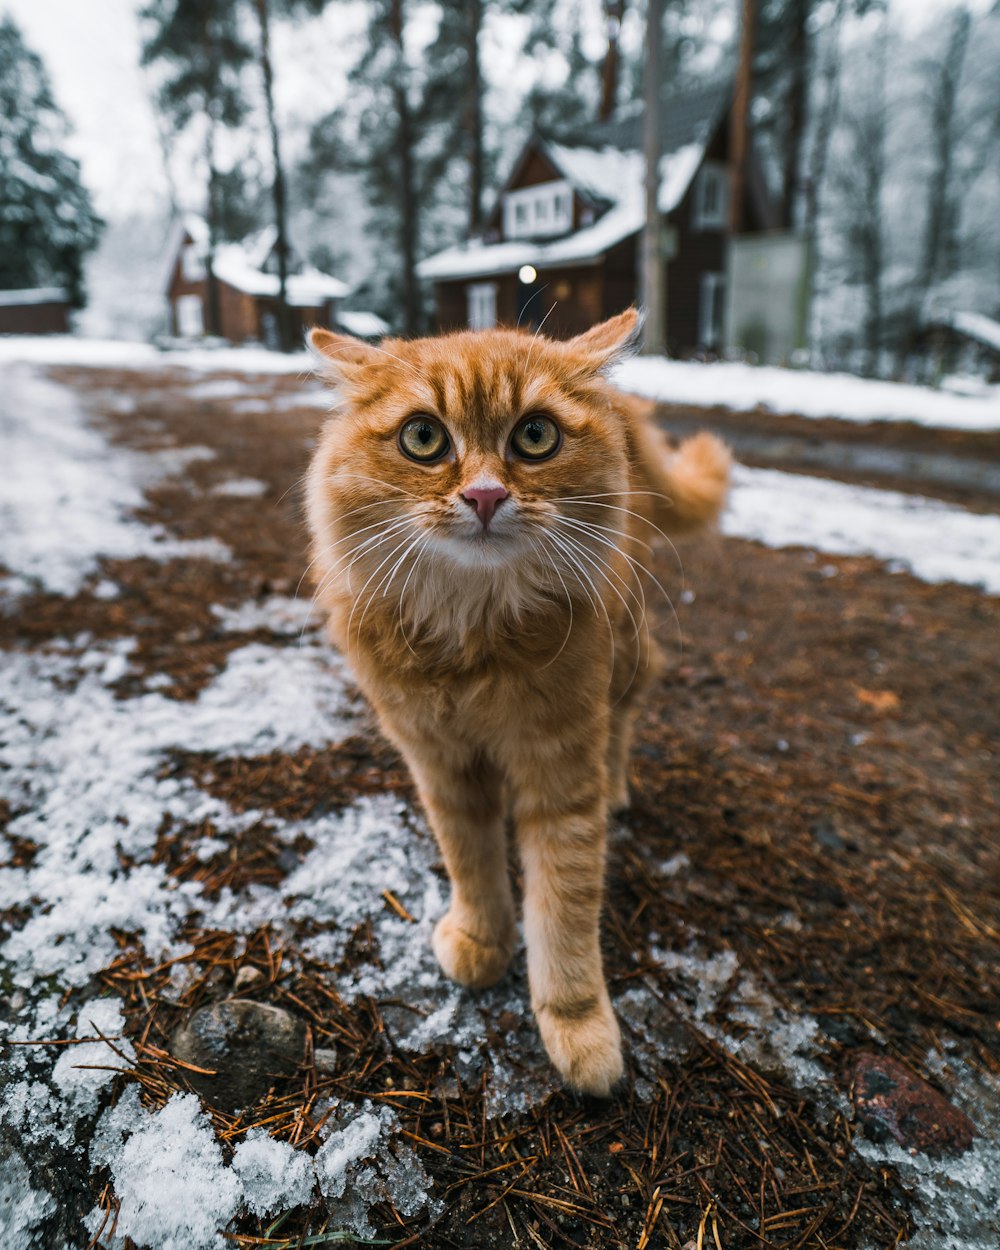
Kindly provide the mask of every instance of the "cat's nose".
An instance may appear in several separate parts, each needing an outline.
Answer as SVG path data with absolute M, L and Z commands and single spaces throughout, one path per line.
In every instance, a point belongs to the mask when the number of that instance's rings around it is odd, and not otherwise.
M 462 491 L 462 498 L 476 509 L 479 518 L 485 530 L 494 514 L 499 503 L 508 497 L 509 492 L 500 484 L 494 481 L 471 486 Z

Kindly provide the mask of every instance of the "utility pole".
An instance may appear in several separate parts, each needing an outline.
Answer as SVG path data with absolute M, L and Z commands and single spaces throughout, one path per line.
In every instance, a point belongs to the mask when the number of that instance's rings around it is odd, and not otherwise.
M 743 0 L 739 58 L 731 117 L 731 177 L 730 200 L 730 229 L 734 236 L 742 230 L 747 158 L 747 139 L 752 57 L 756 5 L 754 0 Z
M 661 235 L 661 224 L 658 204 L 659 170 L 662 141 L 662 34 L 663 0 L 647 0 L 646 54 L 644 84 L 645 225 L 642 236 L 641 293 L 646 316 L 644 331 L 643 353 L 649 355 L 661 355 L 666 353 L 666 280 Z

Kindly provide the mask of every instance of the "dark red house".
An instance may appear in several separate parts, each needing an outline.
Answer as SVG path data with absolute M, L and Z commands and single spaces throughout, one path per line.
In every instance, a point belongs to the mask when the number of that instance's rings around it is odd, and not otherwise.
M 485 235 L 427 258 L 417 268 L 422 278 L 434 282 L 439 328 L 486 327 L 495 324 L 538 326 L 544 317 L 546 332 L 562 338 L 574 334 L 638 301 L 640 234 L 645 220 L 641 106 L 611 121 L 556 138 L 534 134 L 522 150 L 490 216 Z M 673 354 L 722 348 L 729 222 L 730 148 L 730 85 L 727 81 L 673 95 L 665 104 L 659 195 L 666 271 L 668 345 Z M 750 163 L 740 234 L 764 231 L 778 226 L 755 161 Z

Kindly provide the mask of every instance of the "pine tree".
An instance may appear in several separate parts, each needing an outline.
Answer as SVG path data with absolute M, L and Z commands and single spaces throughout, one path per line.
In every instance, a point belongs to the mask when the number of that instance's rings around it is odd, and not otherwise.
M 375 309 L 409 335 L 419 332 L 426 322 L 415 264 L 426 249 L 425 233 L 436 186 L 454 153 L 447 149 L 449 134 L 430 124 L 425 91 L 427 78 L 425 63 L 412 63 L 405 52 L 409 6 L 407 0 L 372 0 L 364 52 L 350 72 L 351 100 L 357 104 L 323 118 L 313 126 L 305 176 L 318 187 L 327 171 L 357 174 L 369 209 L 373 234 L 386 242 L 370 289 Z
M 246 117 L 247 108 L 242 76 L 253 55 L 240 32 L 237 7 L 232 0 L 150 0 L 140 13 L 148 31 L 142 54 L 143 65 L 158 63 L 166 67 L 156 100 L 176 133 L 184 132 L 196 119 L 204 125 L 204 152 L 207 169 L 206 219 L 208 230 L 206 281 L 208 296 L 206 327 L 209 333 L 217 335 L 221 323 L 218 286 L 213 272 L 216 246 L 228 236 L 225 226 L 225 197 L 234 189 L 221 170 L 216 156 L 220 129 L 237 127 Z
M 80 178 L 80 164 L 62 151 L 70 126 L 55 102 L 42 60 L 26 46 L 18 28 L 9 17 L 0 20 L 0 289 L 11 290 L 52 285 L 65 287 L 75 308 L 84 304 L 83 261 L 96 245 L 103 225 Z
M 273 164 L 272 196 L 275 231 L 275 252 L 278 264 L 279 289 L 278 300 L 278 337 L 281 350 L 290 351 L 295 346 L 287 301 L 287 287 L 289 252 L 287 221 L 288 212 L 286 178 L 274 100 L 274 75 L 270 49 L 272 20 L 274 16 L 291 17 L 303 14 L 319 14 L 327 0 L 251 0 L 257 24 L 258 38 L 257 59 L 260 68 Z

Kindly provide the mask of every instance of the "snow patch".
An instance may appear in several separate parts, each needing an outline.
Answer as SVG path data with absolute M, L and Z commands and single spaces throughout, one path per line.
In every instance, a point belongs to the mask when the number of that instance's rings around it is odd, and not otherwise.
M 664 403 L 695 405 L 701 407 L 719 406 L 743 412 L 762 406 L 780 414 L 792 414 L 809 418 L 832 418 L 852 422 L 906 421 L 932 427 L 973 431 L 1000 430 L 1000 391 L 984 397 L 955 396 L 916 386 L 864 379 L 844 374 L 827 374 L 734 363 L 704 364 L 638 356 L 619 365 L 612 374 L 615 384 L 627 391 Z
M 871 556 L 893 562 L 927 582 L 956 581 L 1000 595 L 1000 517 L 976 514 L 956 506 L 914 495 L 857 486 L 810 476 L 736 466 L 732 492 L 721 526 L 723 533 L 758 541 L 774 547 L 809 546 L 831 553 Z
M 311 627 L 318 627 L 320 621 L 314 614 L 312 603 L 308 600 L 291 598 L 284 596 L 273 596 L 261 602 L 247 602 L 234 609 L 216 605 L 211 610 L 219 620 L 222 628 L 228 632 L 250 632 L 260 629 L 266 629 L 281 635 L 296 635 Z
M 163 1108 L 151 1114 L 144 1111 L 134 1085 L 102 1118 L 90 1150 L 91 1166 L 109 1168 L 119 1205 L 114 1239 L 104 1243 L 121 1247 L 126 1237 L 151 1250 L 209 1250 L 227 1245 L 220 1233 L 236 1214 L 244 1194 L 238 1173 L 224 1165 L 220 1146 L 195 1094 L 175 1094 Z M 98 1210 L 89 1217 L 95 1233 L 102 1217 Z
M 6 581 L 9 595 L 35 580 L 50 593 L 75 595 L 97 566 L 98 557 L 170 559 L 180 557 L 228 560 L 229 550 L 216 539 L 177 541 L 162 527 L 145 525 L 128 516 L 145 502 L 139 484 L 161 480 L 194 458 L 202 458 L 208 449 L 196 449 L 145 456 L 112 446 L 89 422 L 70 390 L 33 375 L 29 370 L 6 370 L 0 405 L 0 435 L 4 444 L 5 472 L 0 502 L 0 562 L 16 576 Z
M 78 1039 L 92 1039 L 63 1049 L 52 1072 L 53 1083 L 78 1117 L 93 1114 L 97 1109 L 100 1092 L 113 1081 L 117 1072 L 125 1070 L 135 1059 L 135 1051 L 130 1041 L 122 1036 L 125 1024 L 120 1001 L 114 998 L 93 999 L 80 1010 L 75 1035 Z
M 211 493 L 219 496 L 239 498 L 258 498 L 266 495 L 269 489 L 268 484 L 257 479 L 247 478 L 234 478 L 217 484 L 212 487 Z

